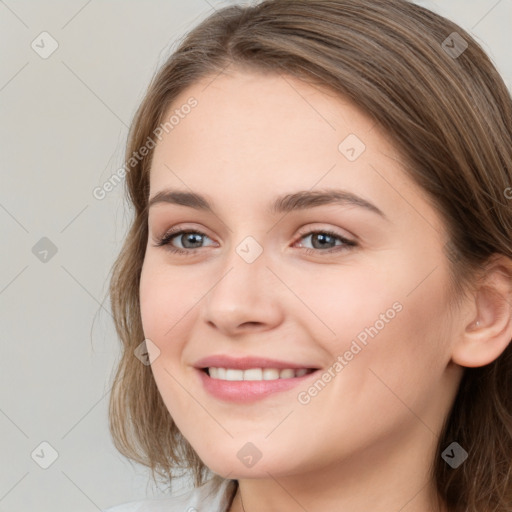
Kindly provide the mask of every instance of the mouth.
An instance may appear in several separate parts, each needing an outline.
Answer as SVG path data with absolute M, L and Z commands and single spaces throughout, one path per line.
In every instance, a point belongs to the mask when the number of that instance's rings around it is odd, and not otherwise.
M 211 379 L 233 382 L 248 381 L 272 381 L 284 379 L 290 379 L 299 378 L 314 372 L 318 369 L 314 368 L 286 368 L 282 369 L 278 368 L 250 368 L 245 370 L 236 368 L 216 367 L 205 367 L 200 370 L 208 375 Z
M 216 354 L 195 362 L 195 372 L 204 390 L 211 396 L 223 401 L 243 403 L 253 402 L 272 395 L 279 395 L 286 396 L 283 392 L 303 384 L 308 380 L 316 376 L 319 372 L 320 368 L 296 362 L 272 359 L 258 356 L 249 356 L 235 357 L 225 354 Z

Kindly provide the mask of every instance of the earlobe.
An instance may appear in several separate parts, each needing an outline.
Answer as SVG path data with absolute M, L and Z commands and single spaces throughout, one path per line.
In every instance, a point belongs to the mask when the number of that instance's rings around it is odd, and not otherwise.
M 473 311 L 476 305 L 476 313 L 469 324 L 461 326 L 462 331 L 453 347 L 452 354 L 452 361 L 464 367 L 480 367 L 491 363 L 498 358 L 512 341 L 512 281 L 509 260 L 504 257 L 507 263 L 501 265 L 494 263 L 491 270 L 488 270 L 479 287 L 474 298 Z

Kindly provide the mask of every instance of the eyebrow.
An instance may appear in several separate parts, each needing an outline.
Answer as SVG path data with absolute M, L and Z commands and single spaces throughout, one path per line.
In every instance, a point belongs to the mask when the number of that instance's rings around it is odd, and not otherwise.
M 340 189 L 328 189 L 321 191 L 309 191 L 307 190 L 290 193 L 279 196 L 269 205 L 268 211 L 272 214 L 287 213 L 296 210 L 301 210 L 319 206 L 335 204 L 344 206 L 347 205 L 357 206 L 377 214 L 383 218 L 389 220 L 385 214 L 375 205 L 359 196 L 351 192 Z M 206 198 L 198 193 L 176 190 L 165 189 L 155 194 L 148 202 L 148 209 L 157 204 L 164 203 L 181 205 L 196 209 L 213 213 L 213 208 Z

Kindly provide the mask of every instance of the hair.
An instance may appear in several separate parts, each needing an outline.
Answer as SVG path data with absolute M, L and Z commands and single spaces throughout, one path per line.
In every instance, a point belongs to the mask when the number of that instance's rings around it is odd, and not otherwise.
M 512 209 L 505 199 L 512 182 L 512 99 L 506 85 L 486 53 L 468 33 L 452 21 L 406 0 L 267 0 L 251 6 L 230 6 L 214 12 L 183 37 L 170 57 L 155 74 L 134 117 L 128 137 L 126 160 L 133 156 L 156 130 L 176 97 L 197 81 L 220 74 L 229 66 L 266 73 L 283 73 L 347 98 L 382 127 L 398 151 L 409 177 L 420 186 L 443 220 L 450 239 L 443 248 L 450 267 L 450 287 L 455 305 L 479 283 L 492 256 L 503 255 L 512 260 Z M 113 267 L 109 290 L 116 329 L 123 349 L 112 386 L 109 408 L 109 426 L 116 448 L 127 457 L 146 466 L 170 482 L 178 468 L 192 473 L 195 487 L 201 485 L 210 472 L 176 426 L 159 393 L 149 366 L 140 364 L 133 351 L 144 340 L 139 301 L 139 285 L 148 234 L 149 179 L 152 149 L 126 173 L 126 196 L 134 210 L 134 219 Z M 465 368 L 457 395 L 444 423 L 430 471 L 440 497 L 455 512 L 509 511 L 512 507 L 512 347 L 511 343 L 494 362 L 479 368 Z M 442 451 L 456 440 L 470 455 L 456 470 L 441 459 Z M 455 31 L 469 46 L 458 56 L 448 53 L 445 42 Z

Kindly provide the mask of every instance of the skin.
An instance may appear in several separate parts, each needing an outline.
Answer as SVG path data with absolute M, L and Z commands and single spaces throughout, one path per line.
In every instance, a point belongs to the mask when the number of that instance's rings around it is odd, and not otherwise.
M 175 204 L 157 204 L 150 208 L 148 244 L 140 282 L 141 313 L 145 337 L 154 342 L 152 370 L 160 393 L 175 423 L 207 466 L 222 477 L 239 479 L 240 489 L 229 512 L 242 511 L 240 491 L 246 512 L 345 510 L 383 512 L 429 512 L 449 509 L 437 506 L 434 487 L 428 473 L 443 422 L 451 406 L 464 370 L 461 365 L 480 366 L 498 358 L 512 336 L 511 312 L 498 314 L 499 304 L 485 295 L 471 296 L 454 315 L 448 289 L 449 269 L 443 247 L 448 240 L 441 217 L 404 171 L 399 154 L 375 122 L 343 98 L 293 78 L 232 68 L 229 72 L 197 82 L 178 97 L 168 113 L 194 96 L 199 104 L 155 147 L 150 176 L 150 198 L 165 187 L 201 193 L 214 205 L 214 214 Z M 296 396 L 314 383 L 275 394 L 253 403 L 234 404 L 212 397 L 203 388 L 192 365 L 199 359 L 213 354 L 250 355 L 295 361 L 327 370 L 345 352 L 359 333 L 373 324 L 398 301 L 403 308 L 352 359 L 308 404 L 300 404 Z M 278 194 L 334 188 L 347 189 L 381 208 L 387 219 L 355 205 L 325 205 L 273 216 L 265 206 Z M 200 243 L 187 245 L 186 235 L 173 238 L 174 248 L 201 247 L 192 255 L 174 254 L 154 244 L 171 228 L 177 226 L 206 234 Z M 359 245 L 327 254 L 308 232 L 324 229 L 354 241 Z M 235 250 L 248 235 L 254 237 L 264 251 L 253 263 L 246 263 Z M 349 161 L 337 147 L 350 134 L 355 134 L 367 147 L 355 161 Z M 252 468 L 242 464 L 236 453 L 249 441 L 263 454 Z M 506 281 L 495 278 L 496 288 L 508 293 Z M 327 248 L 340 247 L 341 241 L 329 238 Z

